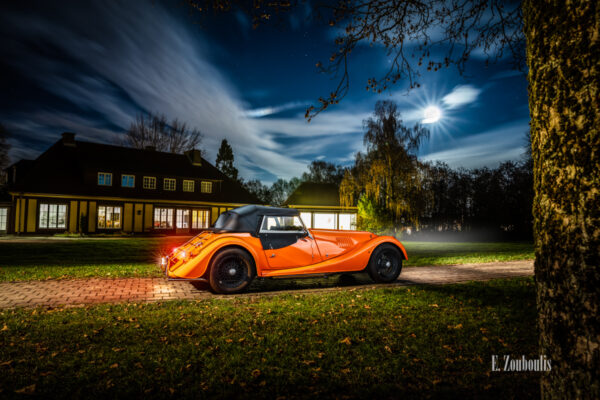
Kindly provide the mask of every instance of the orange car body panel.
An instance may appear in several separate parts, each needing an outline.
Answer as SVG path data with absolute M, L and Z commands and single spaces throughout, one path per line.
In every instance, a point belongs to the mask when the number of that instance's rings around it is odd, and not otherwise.
M 366 266 L 374 249 L 384 243 L 390 243 L 398 247 L 404 258 L 408 258 L 404 246 L 392 236 L 379 236 L 369 232 L 309 229 L 310 235 L 300 239 L 293 245 L 274 250 L 263 248 L 260 239 L 248 233 L 237 233 L 227 232 L 223 233 L 203 232 L 172 252 L 163 268 L 167 269 L 167 275 L 172 278 L 198 279 L 205 275 L 215 254 L 225 247 L 236 246 L 245 249 L 253 257 L 258 277 L 281 277 L 317 274 L 325 274 L 362 271 Z

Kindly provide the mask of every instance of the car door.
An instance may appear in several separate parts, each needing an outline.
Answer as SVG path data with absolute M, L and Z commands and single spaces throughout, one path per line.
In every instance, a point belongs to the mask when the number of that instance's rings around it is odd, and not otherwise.
M 314 264 L 316 261 L 316 250 L 313 238 L 308 234 L 298 216 L 264 216 L 259 233 L 259 237 L 269 265 L 270 269 L 278 269 L 291 268 Z

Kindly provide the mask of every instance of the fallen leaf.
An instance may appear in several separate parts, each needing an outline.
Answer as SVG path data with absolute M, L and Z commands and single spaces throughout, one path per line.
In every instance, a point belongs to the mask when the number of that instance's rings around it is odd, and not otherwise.
M 350 337 L 347 337 L 343 339 L 338 343 L 345 343 L 347 345 L 351 345 L 351 341 Z
M 9 329 L 5 323 L 2 329 L 0 329 L 0 331 L 5 331 L 9 330 Z
M 346 369 L 342 369 L 341 372 L 345 374 L 351 373 L 349 372 L 352 371 L 348 368 L 344 368 Z
M 36 384 L 32 384 L 32 385 L 27 386 L 17 390 L 15 390 L 15 393 L 21 394 L 25 394 L 30 395 L 34 393 L 36 388 Z
M 386 345 L 384 348 L 387 352 L 392 353 L 392 349 L 388 346 Z
M 258 369 L 256 369 L 252 371 L 252 376 L 255 378 L 259 377 L 261 375 L 261 371 Z
M 112 364 L 109 368 L 114 369 L 114 368 L 118 368 L 119 366 L 119 364 L 117 363 Z

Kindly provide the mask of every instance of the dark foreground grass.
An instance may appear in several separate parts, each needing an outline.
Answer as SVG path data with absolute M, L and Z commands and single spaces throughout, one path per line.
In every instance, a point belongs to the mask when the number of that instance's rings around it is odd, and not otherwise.
M 164 237 L 160 238 L 87 239 L 69 238 L 29 242 L 6 240 L 0 241 L 0 281 L 13 281 L 97 277 L 144 277 L 161 276 L 160 271 L 156 264 L 160 255 L 169 252 L 189 238 L 183 237 Z M 528 243 L 451 243 L 429 242 L 404 242 L 409 258 L 405 266 L 441 265 L 466 263 L 533 259 L 533 246 Z
M 538 397 L 538 381 L 541 373 L 491 372 L 491 356 L 507 354 L 534 358 L 538 355 L 534 287 L 532 278 L 455 285 L 342 291 L 334 293 L 217 299 L 195 302 L 108 305 L 73 308 L 4 310 L 0 312 L 0 397 L 11 398 L 23 393 L 32 393 L 44 398 L 277 398 L 281 396 L 288 398 L 519 398 Z

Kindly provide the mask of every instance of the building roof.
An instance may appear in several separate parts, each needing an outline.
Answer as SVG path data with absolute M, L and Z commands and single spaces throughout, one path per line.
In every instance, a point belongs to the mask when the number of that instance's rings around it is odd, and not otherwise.
M 286 205 L 303 206 L 321 206 L 340 207 L 339 188 L 336 184 L 330 183 L 325 183 L 303 182 L 298 187 L 288 198 L 285 203 Z
M 24 192 L 90 196 L 103 196 L 148 199 L 219 202 L 238 204 L 257 203 L 257 199 L 238 182 L 232 180 L 203 158 L 197 150 L 183 154 L 170 153 L 74 140 L 74 134 L 65 133 L 62 138 L 36 159 L 27 163 L 12 165 L 17 169 L 14 174 L 9 173 L 9 186 L 11 192 Z M 98 186 L 97 181 L 99 172 L 112 173 L 112 186 Z M 135 174 L 135 186 L 131 188 L 121 186 L 121 174 Z M 176 191 L 162 190 L 163 178 L 177 178 Z M 143 189 L 143 176 L 151 176 L 157 179 L 156 189 Z M 195 180 L 195 192 L 182 192 L 182 179 Z M 200 193 L 200 180 L 213 181 L 213 193 Z

